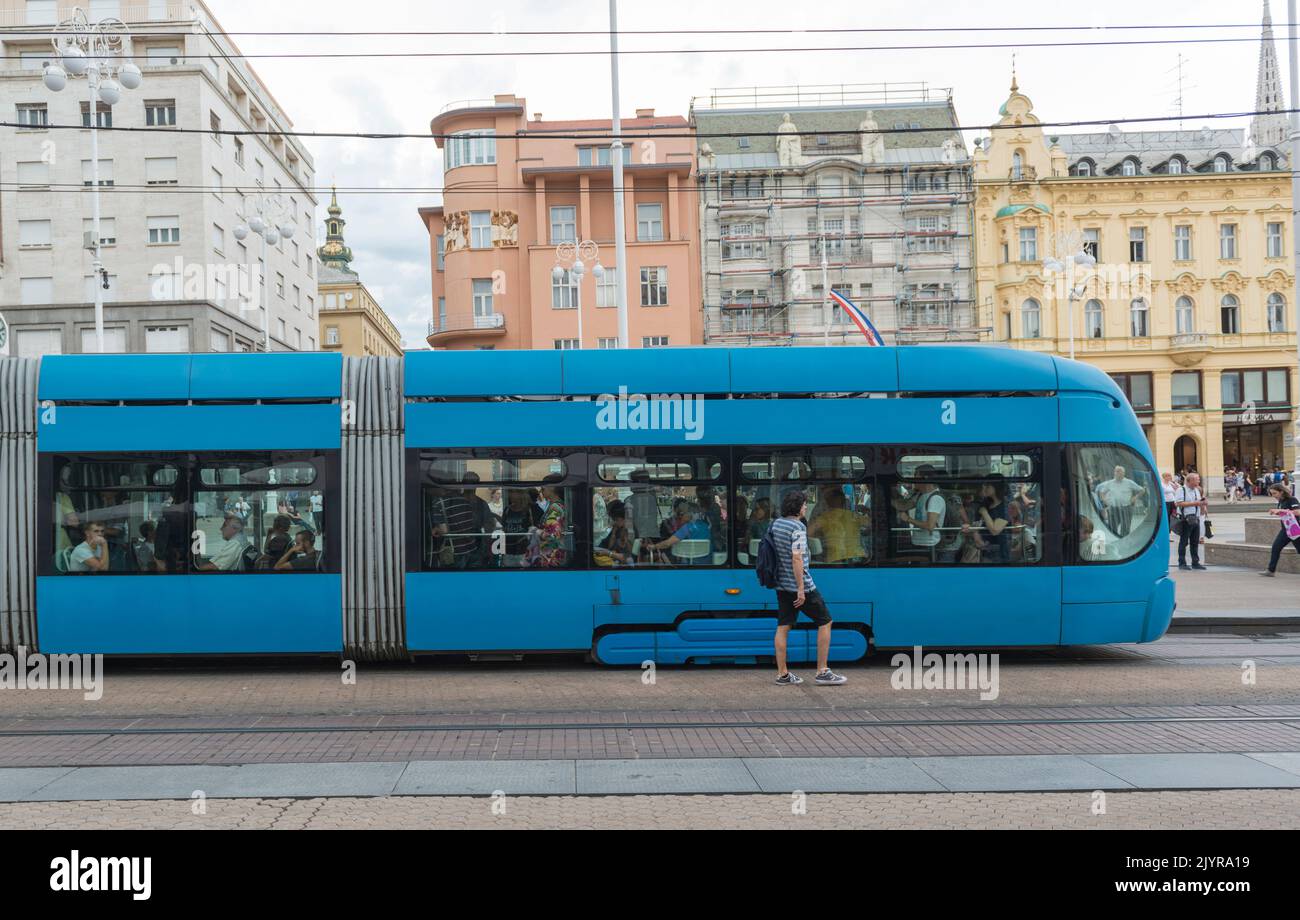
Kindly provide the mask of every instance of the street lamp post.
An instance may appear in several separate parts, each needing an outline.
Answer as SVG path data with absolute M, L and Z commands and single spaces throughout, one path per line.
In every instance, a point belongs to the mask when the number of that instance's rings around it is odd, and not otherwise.
M 572 275 L 576 282 L 577 293 L 574 305 L 577 313 L 578 339 L 578 349 L 583 348 L 583 335 L 581 297 L 581 282 L 586 270 L 585 260 L 593 262 L 592 274 L 599 286 L 606 272 L 599 260 L 599 246 L 592 240 L 559 243 L 556 247 L 556 264 L 553 269 L 552 276 L 556 284 L 562 284 L 566 270 Z M 623 341 L 623 332 L 620 331 L 620 341 Z
M 251 232 L 261 237 L 262 245 L 261 267 L 264 274 L 268 272 L 268 247 L 277 245 L 281 239 L 290 240 L 295 235 L 297 228 L 290 205 L 282 195 L 260 192 L 251 196 L 250 215 L 246 222 L 236 226 L 233 232 L 236 239 L 242 243 Z M 269 307 L 270 297 L 268 290 L 262 309 L 263 350 L 270 353 Z M 264 277 L 260 280 L 260 288 L 269 288 L 269 279 Z
M 60 62 L 46 64 L 43 73 L 43 84 L 52 92 L 60 92 L 66 87 L 70 77 L 86 76 L 89 93 L 89 126 L 91 141 L 92 216 L 92 239 L 88 248 L 92 253 L 92 275 L 94 279 L 96 344 L 98 353 L 105 352 L 103 291 L 107 282 L 107 274 L 101 258 L 101 207 L 97 125 L 99 102 L 111 107 L 121 100 L 122 89 L 135 90 L 142 84 L 142 75 L 138 65 L 120 58 L 129 29 L 122 21 L 111 17 L 92 24 L 84 10 L 78 8 L 72 17 L 56 25 L 52 42 Z
M 1073 239 L 1074 234 L 1070 234 L 1068 242 L 1059 247 L 1067 255 L 1045 259 L 1043 263 L 1044 269 L 1053 274 L 1066 274 L 1065 280 L 1068 285 L 1072 280 L 1072 266 L 1077 265 L 1087 269 L 1096 265 L 1096 258 Z M 1087 277 L 1077 285 L 1071 287 L 1068 295 L 1067 318 L 1069 333 L 1070 359 L 1075 360 L 1075 325 L 1073 315 L 1075 302 L 1082 297 L 1086 289 Z

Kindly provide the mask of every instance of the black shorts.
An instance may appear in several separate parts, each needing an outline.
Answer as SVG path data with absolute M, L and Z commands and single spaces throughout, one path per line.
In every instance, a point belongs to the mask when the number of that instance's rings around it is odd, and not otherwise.
M 777 590 L 778 604 L 778 626 L 785 627 L 794 626 L 800 613 L 806 614 L 818 628 L 830 624 L 832 620 L 825 602 L 818 590 L 806 591 L 804 604 L 800 607 L 795 608 L 796 592 Z

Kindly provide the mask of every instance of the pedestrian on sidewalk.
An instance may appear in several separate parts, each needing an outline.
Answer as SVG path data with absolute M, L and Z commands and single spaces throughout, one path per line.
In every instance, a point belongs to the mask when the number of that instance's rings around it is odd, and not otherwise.
M 1300 501 L 1295 498 L 1288 487 L 1280 483 L 1275 483 L 1269 487 L 1269 495 L 1277 501 L 1277 507 L 1269 512 L 1280 518 L 1281 528 L 1273 543 L 1268 570 L 1259 574 L 1268 577 L 1275 577 L 1282 553 L 1289 542 L 1300 555 Z
M 1176 503 L 1181 522 L 1181 526 L 1178 550 L 1179 570 L 1206 570 L 1200 561 L 1200 548 L 1202 524 L 1208 505 L 1200 488 L 1200 478 L 1198 474 L 1189 473 L 1185 485 L 1179 489 Z M 1190 567 L 1186 563 L 1187 549 L 1190 545 L 1192 563 Z
M 1171 473 L 1166 471 L 1161 473 L 1163 494 L 1168 520 L 1168 528 L 1171 535 L 1171 542 L 1175 533 L 1176 501 L 1177 491 L 1179 487 Z
M 801 610 L 817 625 L 817 673 L 813 681 L 820 685 L 837 685 L 846 683 L 847 679 L 829 670 L 828 662 L 832 625 L 832 618 L 809 572 L 810 562 L 806 524 L 807 502 L 805 492 L 793 489 L 782 497 L 780 509 L 781 517 L 772 524 L 765 539 L 771 540 L 775 548 L 777 569 L 778 623 L 775 638 L 775 655 L 778 672 L 777 683 L 783 685 L 797 685 L 804 681 L 787 669 L 787 643 L 789 631 L 795 624 Z

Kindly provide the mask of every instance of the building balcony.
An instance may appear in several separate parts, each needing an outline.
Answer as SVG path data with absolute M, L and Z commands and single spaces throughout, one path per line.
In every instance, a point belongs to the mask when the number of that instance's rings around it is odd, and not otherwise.
M 1031 166 L 1023 166 L 1018 169 L 1013 167 L 1009 172 L 1008 177 L 1010 182 L 1032 182 L 1037 180 L 1037 172 L 1035 167 Z
M 494 338 L 504 336 L 507 332 L 505 315 L 497 313 L 486 314 L 460 313 L 446 315 L 429 323 L 427 339 L 430 346 L 445 345 L 451 341 L 463 338 Z
M 1212 336 L 1207 333 L 1186 333 L 1170 336 L 1170 354 L 1174 361 L 1183 367 L 1189 367 L 1199 363 L 1213 348 Z

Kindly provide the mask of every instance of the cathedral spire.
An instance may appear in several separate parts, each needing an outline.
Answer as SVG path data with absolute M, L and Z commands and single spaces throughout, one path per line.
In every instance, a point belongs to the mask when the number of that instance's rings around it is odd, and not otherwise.
M 1285 105 L 1268 0 L 1264 0 L 1260 56 L 1259 61 L 1255 110 L 1264 114 L 1256 114 L 1251 120 L 1249 136 L 1254 146 L 1261 148 L 1277 148 L 1284 144 L 1289 134 L 1289 118 L 1283 111 Z
M 332 195 L 331 202 L 327 210 L 326 231 L 326 241 L 318 250 L 318 255 L 323 266 L 331 267 L 344 272 L 351 272 L 350 263 L 353 257 L 351 250 L 346 244 L 344 238 L 344 229 L 346 222 L 342 216 L 342 210 L 338 203 L 336 188 L 332 187 Z

